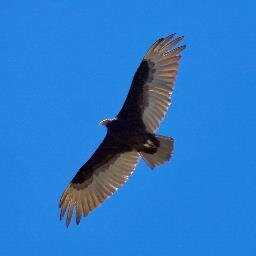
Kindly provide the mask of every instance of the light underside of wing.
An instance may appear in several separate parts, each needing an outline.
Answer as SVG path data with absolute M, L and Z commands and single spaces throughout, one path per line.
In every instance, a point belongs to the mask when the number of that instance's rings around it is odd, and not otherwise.
M 82 216 L 86 216 L 86 215 L 97 207 L 105 200 L 109 197 L 121 186 L 126 182 L 128 178 L 133 172 L 139 159 L 139 155 L 136 151 L 132 151 L 118 154 L 111 160 L 105 164 L 94 170 L 92 177 L 80 184 L 70 183 L 64 192 L 60 200 L 60 206 L 61 210 L 60 217 L 62 218 L 67 211 L 66 225 L 69 225 L 73 214 L 74 208 L 76 212 L 76 223 L 78 224 Z
M 179 65 L 179 61 L 181 57 L 179 54 L 186 46 L 175 47 L 184 37 L 179 37 L 171 41 L 175 34 L 173 34 L 165 38 L 158 40 L 148 51 L 144 58 L 147 61 L 150 68 L 148 78 L 143 88 L 143 95 L 144 103 L 143 101 L 144 108 L 142 116 L 143 121 L 148 131 L 154 133 L 159 126 L 160 123 L 164 116 L 167 111 L 171 101 L 171 97 Z

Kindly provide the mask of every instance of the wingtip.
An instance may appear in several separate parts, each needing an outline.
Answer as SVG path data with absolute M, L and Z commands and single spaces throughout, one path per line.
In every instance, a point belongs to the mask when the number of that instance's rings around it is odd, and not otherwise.
M 76 224 L 79 225 L 82 215 L 82 213 L 78 214 L 76 216 Z
M 182 52 L 186 47 L 186 45 L 183 45 L 179 47 L 181 50 Z
M 177 33 L 173 33 L 163 38 L 162 39 L 162 44 L 164 45 L 168 42 L 173 39 L 173 38 L 176 34 Z
M 166 38 L 170 39 L 174 37 L 177 33 L 175 32 L 171 34 L 170 34 L 164 38 L 168 39 Z
M 184 38 L 183 34 L 182 36 L 179 36 L 175 38 L 171 37 L 170 40 L 167 36 L 168 40 L 165 41 L 165 45 L 173 45 L 173 46 L 177 44 L 183 40 Z M 176 35 L 176 34 L 177 33 L 173 34 Z
M 68 228 L 70 224 L 71 220 L 72 219 L 67 217 L 66 222 L 66 228 Z
M 177 34 L 178 33 L 173 33 L 169 35 L 164 38 L 161 39 L 165 40 L 167 42 L 168 42 L 174 38 Z M 179 36 L 173 40 L 178 40 L 179 41 L 183 40 L 185 36 L 184 35 L 180 35 L 182 36 Z

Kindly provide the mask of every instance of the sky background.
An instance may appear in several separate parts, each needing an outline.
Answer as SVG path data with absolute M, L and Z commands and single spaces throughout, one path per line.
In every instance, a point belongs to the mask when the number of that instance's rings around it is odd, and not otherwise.
M 256 163 L 255 152 L 256 110 L 255 101 L 256 87 L 255 80 L 256 32 L 255 3 L 251 1 L 132 1 L 82 1 L 52 0 L 34 1 L 0 0 L 0 168 L 1 172 L 0 255 L 205 255 L 256 255 Z M 127 94 L 132 77 L 147 48 L 157 39 L 174 32 L 185 37 L 186 49 L 183 54 L 171 108 L 159 131 L 162 135 L 170 135 L 175 138 L 175 152 L 172 161 L 152 171 L 142 161 L 126 185 L 77 226 L 73 220 L 68 230 L 59 219 L 58 201 L 62 192 L 77 170 L 95 150 L 105 135 L 106 129 L 98 125 L 99 120 L 117 115 Z

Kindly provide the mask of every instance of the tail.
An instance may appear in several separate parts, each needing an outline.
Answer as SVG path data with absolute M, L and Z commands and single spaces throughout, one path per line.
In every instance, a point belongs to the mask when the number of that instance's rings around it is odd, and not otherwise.
M 157 166 L 164 163 L 164 162 L 168 161 L 171 157 L 172 152 L 174 147 L 174 140 L 173 138 L 159 135 L 155 135 L 156 139 L 158 140 L 160 144 L 156 152 L 152 154 L 150 153 L 140 152 L 141 155 L 145 161 L 152 169 Z

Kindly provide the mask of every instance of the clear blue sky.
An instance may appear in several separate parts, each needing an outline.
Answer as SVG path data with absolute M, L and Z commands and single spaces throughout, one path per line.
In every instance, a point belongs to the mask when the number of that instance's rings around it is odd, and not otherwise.
M 203 255 L 256 255 L 256 209 L 255 204 L 256 186 L 255 133 L 256 129 L 255 84 L 256 29 L 255 4 L 251 1 L 111 1 L 107 2 L 54 0 L 34 1 L 0 0 L 0 168 L 1 172 L 0 255 Z M 114 116 L 119 110 L 127 94 L 132 77 L 147 48 L 157 39 L 174 32 L 184 36 L 187 47 L 183 55 L 171 108 L 159 131 L 162 135 L 172 135 L 175 139 L 175 153 L 172 161 L 152 171 L 142 161 L 126 185 L 77 226 L 72 222 L 69 230 L 59 219 L 58 200 L 65 187 L 83 162 L 91 155 L 105 135 L 106 129 L 98 125 L 99 120 Z

